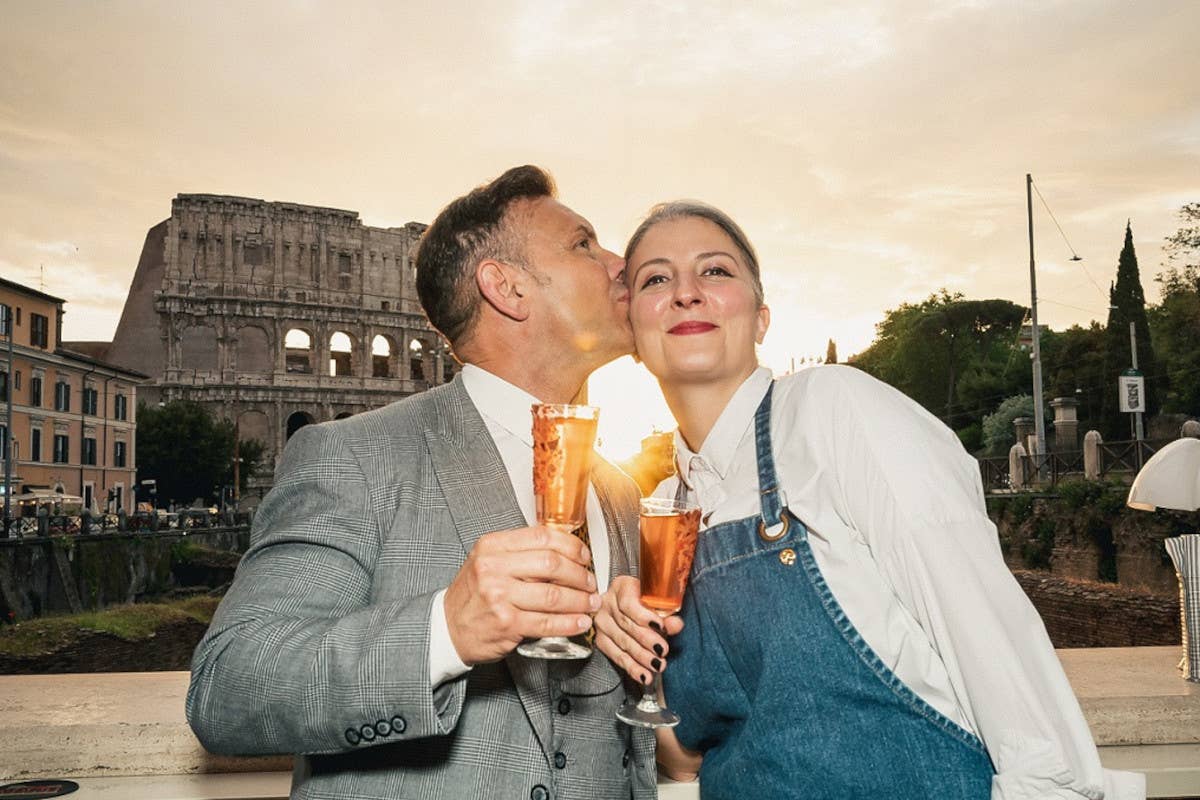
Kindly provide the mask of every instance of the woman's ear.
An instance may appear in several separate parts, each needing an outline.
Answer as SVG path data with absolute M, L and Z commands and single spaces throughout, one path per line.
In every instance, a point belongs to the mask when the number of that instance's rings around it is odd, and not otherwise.
M 762 344 L 770 323 L 770 310 L 765 304 L 759 307 L 756 324 L 756 332 L 755 339 L 757 344 Z
M 526 283 L 527 277 L 526 271 L 518 267 L 493 259 L 485 259 L 478 264 L 475 274 L 477 284 L 481 294 L 486 302 L 502 315 L 516 321 L 523 321 L 529 317 L 529 306 Z

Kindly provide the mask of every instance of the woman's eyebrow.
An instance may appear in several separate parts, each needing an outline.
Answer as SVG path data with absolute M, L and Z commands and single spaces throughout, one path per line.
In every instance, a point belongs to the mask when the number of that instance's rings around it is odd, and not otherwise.
M 736 261 L 735 257 L 731 254 L 725 251 L 709 251 L 711 252 L 700 253 L 694 259 L 699 260 L 715 256 L 724 256 Z

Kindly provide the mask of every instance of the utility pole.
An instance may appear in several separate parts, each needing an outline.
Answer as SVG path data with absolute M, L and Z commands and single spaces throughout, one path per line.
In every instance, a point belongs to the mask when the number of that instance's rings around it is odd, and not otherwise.
M 1038 323 L 1038 316 L 1032 208 L 1032 175 L 1027 173 L 1027 205 L 1029 237 L 1032 339 L 1032 368 L 1035 433 L 1034 462 L 1038 476 L 1043 477 L 1044 470 L 1045 436 L 1045 424 L 1043 406 L 1042 371 L 1040 356 L 1040 331 Z
M 1142 465 L 1142 443 L 1144 438 L 1143 417 L 1141 410 L 1133 413 L 1136 459 L 1139 471 Z M 1136 325 L 1135 321 L 1130 321 L 1129 326 L 1131 349 L 1132 370 L 1138 373 L 1138 361 L 1136 331 Z

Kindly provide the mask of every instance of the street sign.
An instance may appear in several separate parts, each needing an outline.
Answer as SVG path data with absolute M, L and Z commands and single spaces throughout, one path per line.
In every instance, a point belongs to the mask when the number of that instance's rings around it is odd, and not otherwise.
M 1120 411 L 1130 413 L 1146 413 L 1144 378 L 1140 371 L 1133 369 L 1126 369 L 1119 378 L 1119 395 Z

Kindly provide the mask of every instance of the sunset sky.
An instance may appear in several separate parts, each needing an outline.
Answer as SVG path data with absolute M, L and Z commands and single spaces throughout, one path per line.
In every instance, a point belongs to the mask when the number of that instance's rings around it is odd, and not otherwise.
M 1127 219 L 1131 218 L 1146 295 L 1156 301 L 1162 238 L 1178 228 L 1177 208 L 1200 197 L 1200 2 L 649 2 L 634 4 L 565 0 L 541 2 L 57 2 L 0 0 L 0 275 L 67 298 L 66 338 L 105 339 L 113 333 L 147 228 L 169 216 L 171 198 L 182 192 L 219 193 L 353 209 L 371 226 L 428 220 L 452 197 L 514 164 L 536 162 L 556 174 L 563 200 L 591 219 L 608 247 L 619 250 L 645 210 L 656 201 L 691 196 L 721 206 L 742 223 L 759 249 L 773 324 L 761 357 L 778 372 L 822 354 L 830 337 L 844 357 L 868 345 L 885 309 L 946 289 L 1029 304 L 1024 174 L 1030 172 L 1083 262 L 1076 263 L 1035 195 L 1041 321 L 1057 328 L 1103 318 Z

